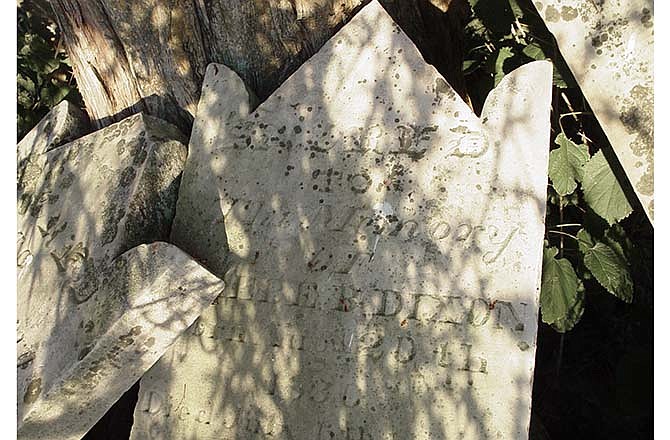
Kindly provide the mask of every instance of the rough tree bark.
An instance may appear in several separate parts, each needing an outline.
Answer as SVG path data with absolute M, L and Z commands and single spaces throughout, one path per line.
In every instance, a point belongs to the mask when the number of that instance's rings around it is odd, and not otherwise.
M 174 123 L 186 133 L 190 131 L 204 73 L 208 62 L 225 63 L 238 73 L 248 86 L 262 101 L 321 46 L 369 0 L 51 0 L 89 116 L 100 128 L 141 110 Z M 428 62 L 434 65 L 461 95 L 465 96 L 464 78 L 461 72 L 464 24 L 469 14 L 468 0 L 381 0 L 382 4 L 419 48 Z

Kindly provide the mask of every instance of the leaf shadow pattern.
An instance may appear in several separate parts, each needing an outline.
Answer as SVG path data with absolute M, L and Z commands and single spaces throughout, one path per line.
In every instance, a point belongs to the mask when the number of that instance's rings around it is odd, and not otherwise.
M 232 67 L 258 96 L 265 99 L 315 52 L 369 0 L 274 0 L 270 1 L 226 0 L 153 0 L 149 2 L 122 2 L 106 0 L 52 0 L 52 4 L 92 121 L 98 128 L 140 111 L 168 120 L 188 135 L 192 124 L 181 112 L 194 116 L 207 64 L 211 62 L 221 63 Z M 464 94 L 465 86 L 460 67 L 463 23 L 469 12 L 468 0 L 383 0 L 389 12 L 415 41 L 430 62 L 434 63 L 459 93 Z M 147 100 L 150 95 L 160 96 L 161 100 Z
M 171 238 L 227 282 L 223 294 L 142 379 L 132 438 L 225 439 L 272 438 L 298 439 L 483 438 L 526 438 L 529 425 L 545 206 L 551 67 L 547 62 L 531 63 L 507 77 L 488 99 L 480 121 L 378 5 L 373 1 L 255 110 L 240 78 L 224 66 L 210 64 L 198 110 Z
M 158 242 L 167 240 L 175 208 L 177 192 L 186 152 L 183 136 L 172 126 L 149 116 L 138 114 L 111 126 L 46 152 L 34 151 L 20 165 L 17 197 L 18 211 L 17 397 L 19 438 L 80 438 L 168 347 L 175 337 L 195 320 L 197 314 L 222 288 L 222 282 L 172 245 Z

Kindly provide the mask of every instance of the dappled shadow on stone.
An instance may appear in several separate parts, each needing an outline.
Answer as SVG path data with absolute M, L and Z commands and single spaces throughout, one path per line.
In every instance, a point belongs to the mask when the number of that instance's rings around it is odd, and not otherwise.
M 186 152 L 181 136 L 175 128 L 159 120 L 141 114 L 47 152 L 33 151 L 20 166 L 17 199 L 18 208 L 17 389 L 19 438 L 79 439 L 165 350 L 222 288 L 222 282 L 174 246 L 156 241 L 167 238 L 173 214 L 179 180 Z M 155 243 L 141 246 L 147 240 Z
M 255 110 L 240 78 L 224 66 L 210 65 L 193 131 L 171 239 L 226 281 L 226 289 L 213 305 L 142 379 L 132 438 L 312 438 L 316 439 L 439 438 L 522 438 L 528 432 L 538 304 L 545 199 L 551 68 L 548 63 L 534 63 L 513 73 L 493 91 L 479 120 L 375 2 L 367 7 Z
M 654 21 L 653 0 L 638 0 L 619 3 L 572 0 L 563 2 L 533 1 L 549 30 L 556 38 L 557 44 L 594 113 L 605 132 L 646 214 L 653 224 L 653 145 L 654 71 L 653 67 Z M 609 163 L 616 162 L 612 156 Z

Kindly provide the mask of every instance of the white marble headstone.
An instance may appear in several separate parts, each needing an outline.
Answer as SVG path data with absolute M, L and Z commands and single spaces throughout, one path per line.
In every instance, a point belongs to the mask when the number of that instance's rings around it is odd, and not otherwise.
M 176 338 L 188 327 L 222 290 L 224 283 L 173 245 L 158 243 L 137 247 L 143 243 L 168 238 L 176 201 L 177 189 L 186 154 L 182 137 L 175 128 L 160 120 L 139 114 L 58 148 L 36 150 L 27 156 L 18 186 L 17 301 L 17 366 L 18 439 L 80 439 L 165 351 Z
M 17 144 L 17 162 L 20 176 L 22 166 L 27 158 L 32 154 L 40 154 L 48 151 L 80 137 L 90 131 L 90 126 L 88 118 L 82 111 L 68 101 L 65 100 L 52 108 L 33 129 L 26 134 Z
M 556 38 L 561 53 L 567 62 L 610 142 L 649 218 L 653 224 L 654 124 L 654 67 L 653 56 L 654 34 L 653 0 L 532 0 L 550 30 Z
M 533 62 L 508 75 L 489 96 L 480 120 L 431 65 L 426 64 L 414 45 L 374 0 L 253 112 L 243 82 L 223 65 L 209 65 L 194 128 L 171 238 L 227 282 L 225 291 L 142 379 L 132 439 L 182 438 L 377 439 L 526 438 L 529 427 L 545 212 L 552 68 L 548 62 Z

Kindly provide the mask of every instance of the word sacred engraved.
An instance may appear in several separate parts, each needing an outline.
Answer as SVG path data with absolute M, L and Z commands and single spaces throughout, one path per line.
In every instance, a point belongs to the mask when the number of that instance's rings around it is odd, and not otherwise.
M 306 148 L 314 152 L 325 153 L 331 150 L 360 154 L 374 153 L 378 155 L 390 154 L 395 155 L 405 155 L 411 157 L 419 157 L 425 154 L 431 146 L 431 137 L 439 128 L 435 125 L 398 124 L 394 130 L 385 130 L 381 124 L 375 124 L 369 127 L 360 126 L 342 130 L 322 120 L 310 121 L 316 128 L 312 134 L 312 130 L 304 130 L 298 125 L 291 127 L 284 125 L 277 127 L 267 122 L 259 123 L 253 120 L 245 120 L 232 127 L 232 142 L 222 145 L 221 151 L 231 150 L 270 151 L 280 153 L 284 151 L 288 153 L 292 150 Z M 477 141 L 485 144 L 485 140 L 480 133 Z

